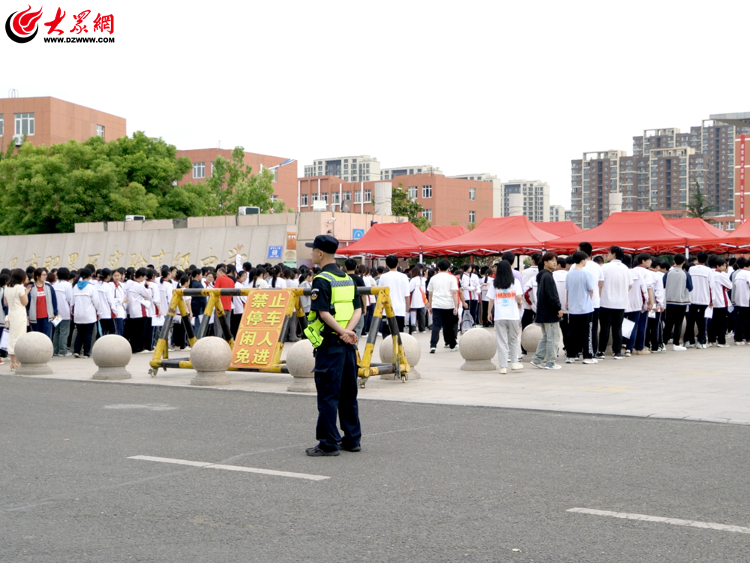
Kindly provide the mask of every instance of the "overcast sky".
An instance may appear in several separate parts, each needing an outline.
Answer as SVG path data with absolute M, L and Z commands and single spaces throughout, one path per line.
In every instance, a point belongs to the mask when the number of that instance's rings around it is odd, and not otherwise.
M 2 34 L 3 68 L 0 96 L 15 87 L 21 97 L 53 96 L 127 118 L 128 134 L 140 129 L 184 149 L 242 145 L 249 151 L 298 159 L 300 171 L 315 158 L 364 154 L 376 156 L 383 167 L 423 164 L 439 166 L 446 175 L 488 171 L 502 179 L 538 179 L 550 183 L 553 204 L 570 205 L 570 162 L 584 152 L 609 149 L 632 150 L 632 137 L 652 128 L 677 127 L 684 131 L 714 113 L 750 111 L 745 64 L 748 51 L 748 4 L 738 0 L 694 3 L 661 0 L 621 2 L 387 2 L 153 2 L 136 1 L 93 3 L 58 0 L 67 14 L 64 25 L 72 24 L 71 15 L 86 9 L 114 15 L 116 44 L 52 45 L 42 41 L 58 5 L 45 2 L 38 38 L 19 46 Z M 29 1 L 8 0 L 2 18 L 26 7 Z

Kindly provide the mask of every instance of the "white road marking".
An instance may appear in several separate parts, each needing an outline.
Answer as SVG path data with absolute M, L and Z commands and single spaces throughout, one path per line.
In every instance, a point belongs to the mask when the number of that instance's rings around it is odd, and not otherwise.
M 331 479 L 327 476 L 289 472 L 240 466 L 216 464 L 211 463 L 160 457 L 138 455 L 128 457 L 128 459 L 132 459 L 175 464 L 192 466 L 210 469 L 220 469 L 234 471 L 263 474 L 278 476 L 296 478 L 317 481 Z
M 750 528 L 716 523 L 695 521 L 645 515 L 629 513 L 622 513 L 582 508 L 571 508 L 566 511 L 570 512 L 588 514 L 634 520 L 665 523 L 675 525 L 717 530 L 730 532 L 750 534 Z
M 177 407 L 166 404 L 114 404 L 112 405 L 107 405 L 103 408 L 108 409 L 122 410 L 141 409 L 157 411 L 176 410 Z

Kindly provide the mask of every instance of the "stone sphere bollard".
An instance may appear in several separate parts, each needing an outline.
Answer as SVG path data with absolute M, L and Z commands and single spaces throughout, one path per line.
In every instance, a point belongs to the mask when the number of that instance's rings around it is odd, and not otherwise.
M 314 377 L 315 358 L 313 354 L 313 346 L 309 340 L 303 339 L 293 345 L 288 352 L 286 359 L 286 365 L 290 374 L 295 378 L 286 391 L 288 392 L 309 393 L 316 393 Z
M 202 386 L 208 386 L 229 385 L 231 381 L 226 372 L 232 361 L 232 351 L 229 345 L 224 339 L 217 337 L 203 337 L 191 348 L 190 360 L 197 374 L 191 381 L 191 385 Z
M 38 332 L 27 332 L 19 337 L 15 345 L 15 354 L 17 361 L 21 363 L 21 366 L 17 368 L 15 373 L 18 375 L 49 375 L 54 372 L 47 363 L 52 357 L 53 351 L 53 344 L 49 337 L 42 333 Z
M 521 342 L 524 350 L 526 350 L 527 354 L 532 355 L 536 352 L 539 343 L 542 337 L 542 331 L 540 326 L 533 323 L 523 329 L 521 337 Z
M 420 379 L 421 376 L 415 367 L 418 363 L 421 357 L 421 349 L 416 339 L 407 333 L 400 333 L 402 344 L 410 370 L 408 373 L 408 379 Z M 393 364 L 393 343 L 392 336 L 390 335 L 381 342 L 379 353 L 381 363 L 389 364 Z M 379 376 L 383 380 L 395 380 L 395 374 L 383 374 Z
M 132 357 L 131 347 L 128 341 L 123 337 L 118 335 L 110 334 L 97 339 L 92 350 L 92 358 L 94 362 L 98 367 L 98 371 L 93 375 L 92 379 L 97 380 L 121 380 L 133 378 L 126 368 Z
M 466 362 L 459 368 L 464 371 L 494 371 L 498 369 L 491 360 L 497 352 L 495 339 L 493 333 L 483 328 L 473 328 L 465 333 L 460 340 L 459 352 Z

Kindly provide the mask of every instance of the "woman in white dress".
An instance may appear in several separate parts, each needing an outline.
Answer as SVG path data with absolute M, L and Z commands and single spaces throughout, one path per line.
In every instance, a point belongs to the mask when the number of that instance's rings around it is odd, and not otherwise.
M 11 370 L 15 370 L 20 365 L 16 360 L 14 350 L 15 345 L 18 339 L 22 335 L 27 332 L 28 320 L 26 308 L 29 302 L 28 294 L 32 290 L 30 285 L 27 289 L 25 286 L 27 279 L 26 273 L 23 269 L 17 268 L 12 271 L 8 285 L 5 290 L 4 302 L 8 309 L 8 314 L 6 320 L 6 324 L 9 329 L 8 352 L 11 362 Z

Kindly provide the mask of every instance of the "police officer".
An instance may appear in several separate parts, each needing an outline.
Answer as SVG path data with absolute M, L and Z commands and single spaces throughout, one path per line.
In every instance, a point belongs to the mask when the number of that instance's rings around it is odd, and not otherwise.
M 312 243 L 305 244 L 312 249 L 313 263 L 321 267 L 321 271 L 313 280 L 311 292 L 311 309 L 308 317 L 309 325 L 304 332 L 315 348 L 315 378 L 319 416 L 316 428 L 317 445 L 305 450 L 308 456 L 337 456 L 340 448 L 352 452 L 360 451 L 361 428 L 358 414 L 357 393 L 358 370 L 356 353 L 357 337 L 354 331 L 361 314 L 361 300 L 353 280 L 336 266 L 334 256 L 338 246 L 338 239 L 328 235 L 318 235 Z M 344 434 L 342 439 L 336 424 L 337 414 Z

